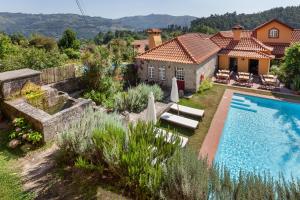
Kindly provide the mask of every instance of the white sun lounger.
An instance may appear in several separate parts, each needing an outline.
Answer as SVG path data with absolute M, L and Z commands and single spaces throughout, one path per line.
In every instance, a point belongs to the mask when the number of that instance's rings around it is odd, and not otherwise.
M 201 119 L 204 115 L 204 110 L 197 109 L 185 106 L 179 105 L 177 107 L 177 104 L 173 104 L 170 108 L 173 110 L 178 111 L 179 109 L 179 112 L 190 115 L 198 117 L 201 117 Z
M 158 134 L 155 136 L 158 137 L 161 135 L 164 136 L 167 134 L 168 134 L 165 140 L 165 142 L 166 142 L 170 143 L 173 136 L 173 133 L 169 132 L 166 131 L 162 129 L 158 129 Z M 180 140 L 180 145 L 183 149 L 185 147 L 188 141 L 188 139 L 189 138 L 185 137 L 178 135 L 178 136 Z
M 198 121 L 190 119 L 180 116 L 176 115 L 166 112 L 162 114 L 160 118 L 169 122 L 182 126 L 187 128 L 196 129 L 198 125 Z

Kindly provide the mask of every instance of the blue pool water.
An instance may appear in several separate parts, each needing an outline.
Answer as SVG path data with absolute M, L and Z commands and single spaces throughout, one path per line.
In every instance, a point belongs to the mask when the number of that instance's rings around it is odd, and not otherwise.
M 261 173 L 266 172 L 277 178 L 281 172 L 286 179 L 290 179 L 292 174 L 294 178 L 300 178 L 300 104 L 286 102 L 238 94 L 234 94 L 232 100 L 215 159 L 215 162 L 228 168 L 233 176 L 237 177 L 240 171 Z

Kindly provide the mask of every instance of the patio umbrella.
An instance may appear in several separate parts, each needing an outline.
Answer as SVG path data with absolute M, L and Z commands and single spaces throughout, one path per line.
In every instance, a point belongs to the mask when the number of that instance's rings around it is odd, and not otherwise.
M 157 121 L 156 114 L 155 102 L 153 92 L 150 92 L 149 96 L 148 97 L 148 105 L 146 113 L 146 120 L 147 122 L 151 122 L 155 124 L 156 124 Z
M 172 80 L 172 86 L 170 100 L 175 103 L 177 104 L 178 112 L 178 116 L 179 114 L 179 108 L 178 104 L 179 100 L 179 95 L 178 90 L 177 81 L 176 77 L 173 77 Z

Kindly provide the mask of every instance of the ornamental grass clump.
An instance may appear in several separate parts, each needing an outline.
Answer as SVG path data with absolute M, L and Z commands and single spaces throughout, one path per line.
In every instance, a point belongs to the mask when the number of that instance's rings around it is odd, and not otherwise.
M 146 107 L 148 102 L 148 96 L 152 91 L 153 93 L 156 101 L 158 101 L 162 100 L 163 96 L 163 92 L 159 86 L 157 85 L 151 85 L 141 84 L 134 88 L 130 88 L 127 93 L 122 93 L 115 96 L 115 106 L 117 110 L 122 111 L 127 110 L 131 112 L 139 112 L 143 111 Z
M 209 187 L 208 183 L 210 172 L 206 160 L 198 160 L 197 155 L 190 150 L 186 149 L 181 150 L 180 148 L 172 157 L 167 163 L 165 172 L 164 189 L 163 193 L 166 199 L 180 199 L 185 200 L 208 199 L 208 193 Z

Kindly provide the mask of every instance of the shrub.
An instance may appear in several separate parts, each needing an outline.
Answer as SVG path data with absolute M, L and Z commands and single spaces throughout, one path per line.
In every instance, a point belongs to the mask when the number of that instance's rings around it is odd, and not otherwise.
M 93 132 L 96 130 L 101 130 L 104 125 L 111 122 L 114 122 L 114 124 L 121 126 L 122 122 L 117 116 L 113 114 L 109 115 L 105 113 L 101 112 L 95 112 L 91 109 L 87 109 L 83 114 L 83 116 L 77 121 L 71 124 L 67 131 L 66 131 L 59 135 L 58 144 L 63 152 L 65 153 L 68 158 L 74 159 L 79 156 L 83 156 L 85 158 L 91 158 L 95 152 L 96 149 L 93 140 Z
M 80 52 L 75 50 L 71 48 L 68 48 L 63 51 L 68 57 L 68 58 L 73 59 L 79 59 L 80 57 Z
M 286 85 L 286 86 L 291 87 L 293 81 L 296 77 L 296 76 L 300 74 L 300 43 L 296 43 L 290 47 L 286 49 L 285 54 L 284 60 L 281 66 L 280 65 L 280 69 L 283 75 L 282 77 L 282 81 L 284 81 Z
M 168 161 L 165 173 L 165 180 L 164 184 L 165 186 L 164 190 L 167 197 L 171 199 L 180 199 L 184 200 L 195 199 L 208 199 L 208 185 L 209 173 L 208 166 L 206 160 L 198 160 L 197 155 L 193 152 L 189 150 L 185 149 L 184 150 L 180 150 L 176 152 L 172 158 Z
M 9 136 L 11 140 L 16 139 L 20 141 L 22 143 L 30 143 L 34 145 L 38 145 L 41 144 L 43 137 L 43 135 L 39 132 L 32 129 L 30 125 L 26 122 L 24 118 L 15 118 L 13 121 L 13 125 L 14 129 L 9 135 Z
M 206 91 L 211 89 L 213 86 L 213 84 L 211 80 L 207 79 L 206 79 L 204 80 L 203 80 L 198 89 L 198 93 L 202 93 Z
M 173 144 L 165 143 L 166 136 L 156 137 L 158 130 L 151 124 L 147 124 L 139 122 L 135 126 L 131 125 L 127 129 L 123 124 L 121 120 L 114 114 L 107 114 L 100 112 L 87 111 L 81 120 L 71 125 L 69 130 L 60 135 L 59 140 L 59 145 L 65 161 L 70 162 L 77 168 L 89 170 L 95 170 L 99 173 L 103 173 L 105 168 L 114 178 L 136 196 L 141 199 L 149 198 L 152 196 L 158 197 L 160 191 L 162 186 L 163 176 L 163 169 L 167 159 L 171 157 L 178 148 L 179 140 L 177 135 L 170 139 Z
M 131 112 L 140 112 L 146 108 L 148 101 L 148 96 L 152 91 L 153 93 L 156 101 L 160 101 L 163 97 L 163 93 L 161 89 L 158 85 L 154 85 L 152 86 L 144 84 L 141 84 L 136 87 L 128 90 L 127 94 L 120 94 L 115 97 L 115 103 L 116 109 L 121 111 L 126 109 L 130 111 Z
M 66 60 L 67 58 L 56 49 L 55 49 L 48 51 L 44 49 L 40 49 L 33 47 L 29 48 L 15 48 L 14 52 L 7 55 L 2 59 L 3 70 L 0 71 L 4 71 L 13 70 L 24 68 L 38 69 L 37 70 L 48 68 L 61 66 Z

